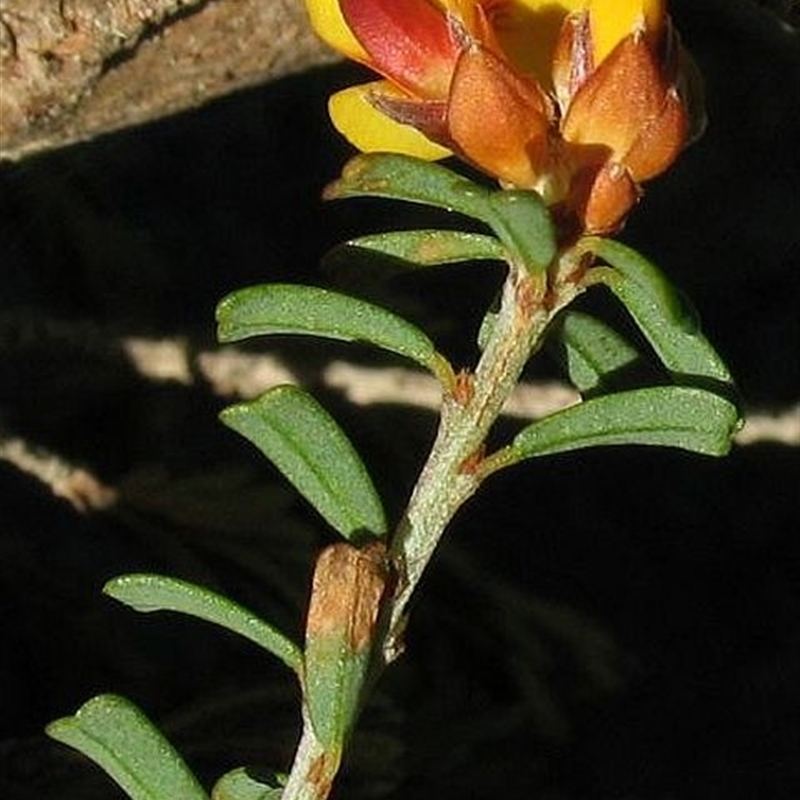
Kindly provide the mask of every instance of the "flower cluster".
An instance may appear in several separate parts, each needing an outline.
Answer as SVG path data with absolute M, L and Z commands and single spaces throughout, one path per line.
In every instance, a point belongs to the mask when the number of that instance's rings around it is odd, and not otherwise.
M 692 126 L 686 76 L 688 60 L 671 26 L 663 0 L 335 0 L 306 0 L 311 20 L 319 35 L 335 48 L 383 76 L 381 80 L 345 89 L 330 98 L 330 113 L 336 127 L 360 150 L 398 152 L 433 159 L 454 154 L 508 186 L 537 190 L 560 217 L 584 231 L 603 233 L 618 228 L 641 194 L 640 184 L 667 169 L 689 139 Z

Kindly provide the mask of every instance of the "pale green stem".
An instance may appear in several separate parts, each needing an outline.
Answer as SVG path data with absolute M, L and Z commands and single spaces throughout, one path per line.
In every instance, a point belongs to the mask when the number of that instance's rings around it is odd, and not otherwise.
M 303 729 L 300 741 L 296 750 L 291 772 L 281 795 L 281 800 L 325 800 L 329 793 L 340 763 L 341 753 L 328 753 L 316 736 L 307 709 L 304 703 L 303 714 Z
M 392 541 L 391 555 L 398 571 L 398 588 L 393 601 L 384 652 L 387 663 L 396 657 L 402 649 L 401 637 L 407 605 L 448 524 L 461 505 L 477 490 L 483 477 L 479 466 L 486 437 L 515 386 L 526 363 L 541 343 L 545 330 L 556 314 L 582 291 L 582 287 L 570 281 L 559 280 L 560 275 L 572 273 L 574 256 L 569 252 L 561 256 L 554 283 L 546 295 L 543 286 L 546 276 L 542 273 L 532 275 L 522 268 L 511 267 L 503 287 L 499 312 L 475 373 L 452 395 L 444 397 L 438 433 L 427 462 L 423 468 L 401 522 Z
M 576 254 L 568 250 L 550 273 L 550 287 L 545 273 L 531 274 L 523 268 L 512 265 L 503 287 L 499 310 L 482 356 L 474 373 L 457 377 L 452 393 L 445 393 L 438 432 L 429 457 L 420 475 L 404 515 L 392 539 L 390 556 L 398 574 L 397 588 L 386 609 L 388 622 L 377 629 L 385 633 L 384 639 L 373 643 L 375 653 L 382 652 L 384 664 L 392 661 L 402 649 L 402 633 L 407 605 L 448 524 L 461 505 L 477 490 L 484 475 L 480 469 L 486 437 L 515 386 L 526 363 L 542 341 L 544 332 L 557 313 L 583 291 L 582 285 L 569 279 L 575 269 Z M 309 716 L 304 710 L 304 728 L 288 782 L 282 793 L 282 800 L 325 800 L 339 765 L 340 752 L 327 753 L 315 735 Z

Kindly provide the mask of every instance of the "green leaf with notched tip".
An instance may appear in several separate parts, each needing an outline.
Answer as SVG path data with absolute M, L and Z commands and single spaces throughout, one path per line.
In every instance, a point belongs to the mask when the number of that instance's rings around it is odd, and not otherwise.
M 195 617 L 221 626 L 248 639 L 276 656 L 300 676 L 302 670 L 302 654 L 299 648 L 284 635 L 249 610 L 227 598 L 208 589 L 176 578 L 154 574 L 128 574 L 110 580 L 103 589 L 104 593 L 140 612 L 173 611 Z
M 569 310 L 560 315 L 558 327 L 555 334 L 562 348 L 561 355 L 572 383 L 583 394 L 594 392 L 602 387 L 606 378 L 627 368 L 640 358 L 635 348 L 617 332 L 596 318 L 580 312 Z
M 365 196 L 376 196 L 435 206 L 457 212 L 482 222 L 493 230 L 515 262 L 532 271 L 545 270 L 556 256 L 557 250 L 554 228 L 548 211 L 540 196 L 533 191 L 515 190 L 489 190 L 438 164 L 399 154 L 373 153 L 358 155 L 346 165 L 341 177 L 326 188 L 325 197 L 331 199 Z
M 224 298 L 217 306 L 218 337 L 221 342 L 232 342 L 255 336 L 279 334 L 300 334 L 347 341 L 366 342 L 408 358 L 432 371 L 442 382 L 449 383 L 452 379 L 452 370 L 446 360 L 437 351 L 428 336 L 415 326 L 387 310 L 362 300 L 317 287 L 287 284 L 265 284 L 236 291 Z
M 728 453 L 738 422 L 738 413 L 732 403 L 711 392 L 691 387 L 665 386 L 648 388 L 597 397 L 553 414 L 524 428 L 515 438 L 510 448 L 514 460 L 518 460 L 595 446 L 636 444 L 674 447 L 708 455 L 720 456 Z
M 615 241 L 592 237 L 581 244 L 614 268 L 603 281 L 625 306 L 661 360 L 672 375 L 680 383 L 715 386 L 732 394 L 732 377 L 723 361 L 700 331 L 696 315 L 681 295 L 654 265 L 634 250 Z
M 49 736 L 82 752 L 97 764 L 134 800 L 208 800 L 208 796 L 181 757 L 159 730 L 133 703 L 118 695 L 104 694 L 89 700 L 72 716 L 59 719 L 48 725 L 46 731 Z
M 490 190 L 438 164 L 400 154 L 382 153 L 366 153 L 357 155 L 345 165 L 341 177 L 326 187 L 324 194 L 325 199 L 342 199 L 351 197 L 370 196 L 381 197 L 434 206 L 482 220 L 492 215 L 488 202 Z
M 334 420 L 313 397 L 298 387 L 286 385 L 273 388 L 254 401 L 241 403 L 225 409 L 221 415 L 222 421 L 257 446 L 331 526 L 347 539 L 372 538 L 386 534 L 387 524 L 381 502 L 365 467 L 349 440 Z
M 345 247 L 353 247 L 372 251 L 408 262 L 418 266 L 427 266 L 477 260 L 489 260 L 506 261 L 509 253 L 496 238 L 482 234 L 447 230 L 412 230 L 377 234 L 360 237 L 347 242 Z

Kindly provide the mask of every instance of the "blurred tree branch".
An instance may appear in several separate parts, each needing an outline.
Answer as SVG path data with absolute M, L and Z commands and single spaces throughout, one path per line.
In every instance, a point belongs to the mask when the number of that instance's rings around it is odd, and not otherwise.
M 29 154 L 96 137 L 101 134 L 191 108 L 232 91 L 286 75 L 335 58 L 312 34 L 306 19 L 302 0 L 0 0 L 0 159 L 16 160 Z

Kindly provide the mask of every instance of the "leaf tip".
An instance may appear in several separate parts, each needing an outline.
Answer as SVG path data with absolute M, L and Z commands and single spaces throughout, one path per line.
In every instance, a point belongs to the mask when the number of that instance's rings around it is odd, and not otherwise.
M 52 721 L 44 727 L 44 733 L 49 737 L 57 741 L 63 741 L 65 734 L 75 725 L 75 718 L 72 716 L 65 716 Z

